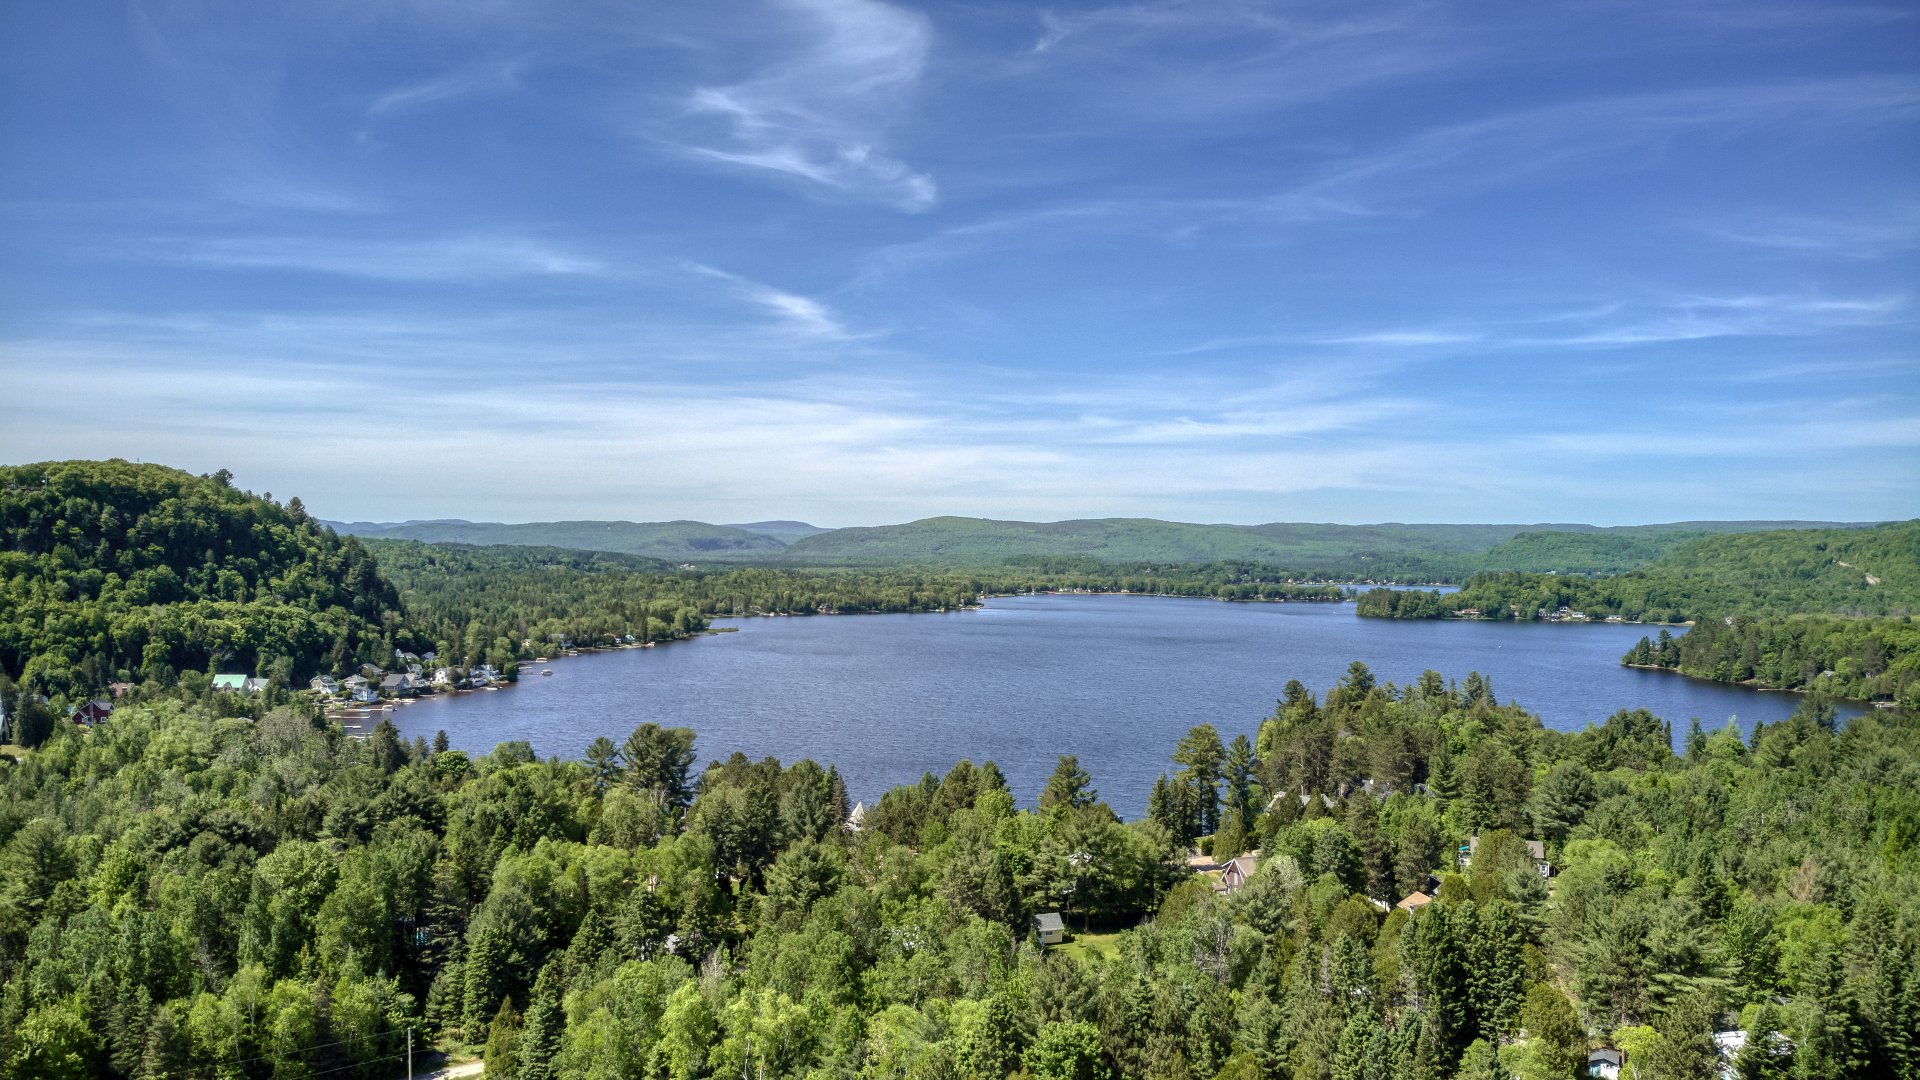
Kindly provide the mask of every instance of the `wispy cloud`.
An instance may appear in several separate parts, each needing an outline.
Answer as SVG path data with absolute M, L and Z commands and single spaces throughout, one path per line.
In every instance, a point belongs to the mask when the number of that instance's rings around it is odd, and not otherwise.
M 1430 128 L 1414 136 L 1337 161 L 1297 193 L 1352 197 L 1355 191 L 1392 182 L 1392 191 L 1403 198 L 1424 186 L 1451 194 L 1508 184 L 1607 154 L 1615 157 L 1634 147 L 1655 146 L 1683 135 L 1700 140 L 1757 132 L 1773 125 L 1812 124 L 1829 131 L 1851 126 L 1902 123 L 1920 115 L 1920 81 L 1905 77 L 1865 76 L 1849 78 L 1696 89 L 1581 99 Z
M 109 252 L 122 258 L 233 270 L 275 269 L 384 280 L 413 282 L 501 280 L 520 277 L 597 275 L 606 271 L 602 263 L 535 240 L 511 236 L 474 236 L 421 240 L 356 239 L 289 235 L 161 239 Z
M 504 60 L 448 73 L 435 78 L 399 86 L 380 94 L 368 107 L 369 115 L 377 116 L 413 110 L 469 97 L 512 89 L 517 86 L 522 65 L 519 60 Z
M 1788 212 L 1756 213 L 1722 218 L 1693 225 L 1694 229 L 1725 241 L 1793 253 L 1811 253 L 1851 259 L 1871 259 L 1920 248 L 1920 207 L 1910 205 L 1888 209 L 1868 217 L 1822 216 Z
M 696 274 L 728 283 L 740 295 L 772 314 L 781 326 L 803 338 L 816 341 L 846 341 L 855 337 L 825 304 L 808 297 L 772 287 L 736 274 L 699 263 L 689 263 L 687 268 Z
M 678 144 L 693 157 L 801 180 L 816 191 L 881 202 L 909 211 L 926 210 L 937 200 L 934 178 L 889 155 L 884 146 L 887 133 L 900 119 L 926 65 L 932 35 L 926 16 L 880 0 L 779 0 L 778 5 L 800 24 L 804 44 L 743 81 L 695 88 L 685 103 L 688 124 Z M 693 133 L 696 120 L 702 128 L 717 122 L 721 130 L 707 137 Z

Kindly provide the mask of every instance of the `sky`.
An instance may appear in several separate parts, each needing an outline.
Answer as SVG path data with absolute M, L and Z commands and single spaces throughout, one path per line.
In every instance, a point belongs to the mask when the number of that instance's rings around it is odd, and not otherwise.
M 0 11 L 0 462 L 116 456 L 213 471 L 335 519 L 802 519 L 833 527 L 951 514 L 1030 519 L 1139 515 L 1191 521 L 1579 521 L 1608 524 L 1715 518 L 1891 519 L 1920 514 L 1920 8 L 1876 0 L 1600 0 L 1485 6 L 1403 2 L 892 3 L 881 0 L 719 0 L 715 2 L 70 0 Z

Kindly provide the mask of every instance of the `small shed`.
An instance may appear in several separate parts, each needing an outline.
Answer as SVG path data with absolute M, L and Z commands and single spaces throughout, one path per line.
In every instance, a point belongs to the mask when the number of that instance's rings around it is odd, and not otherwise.
M 1066 938 L 1066 930 L 1063 918 L 1058 912 L 1050 912 L 1035 915 L 1032 920 L 1035 941 L 1043 947 L 1065 943 Z

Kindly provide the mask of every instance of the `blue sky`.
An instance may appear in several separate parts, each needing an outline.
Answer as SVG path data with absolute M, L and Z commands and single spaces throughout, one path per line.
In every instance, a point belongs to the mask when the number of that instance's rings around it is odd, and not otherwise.
M 1424 3 L 901 4 L 848 0 L 650 4 L 505 0 L 75 2 L 6 5 L 0 28 L 0 461 L 114 455 L 213 470 L 336 518 L 802 518 L 829 525 L 885 523 L 941 513 L 1028 518 L 1134 515 L 1205 521 L 1655 521 L 1695 518 L 1893 518 L 1920 513 L 1920 138 L 1920 13 L 1898 2 L 1545 3 L 1489 9 Z

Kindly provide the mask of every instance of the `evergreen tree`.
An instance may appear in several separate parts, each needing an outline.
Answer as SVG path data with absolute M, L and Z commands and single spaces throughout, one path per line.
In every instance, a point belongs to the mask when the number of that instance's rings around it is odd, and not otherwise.
M 557 957 L 543 967 L 532 990 L 517 1051 L 519 1080 L 554 1080 L 553 1062 L 561 1047 L 566 1019 L 561 1006 L 561 962 Z
M 1039 797 L 1038 804 L 1042 809 L 1050 809 L 1057 806 L 1072 808 L 1089 806 L 1098 801 L 1098 793 L 1093 789 L 1091 776 L 1080 765 L 1075 755 L 1061 755 L 1057 766 Z

